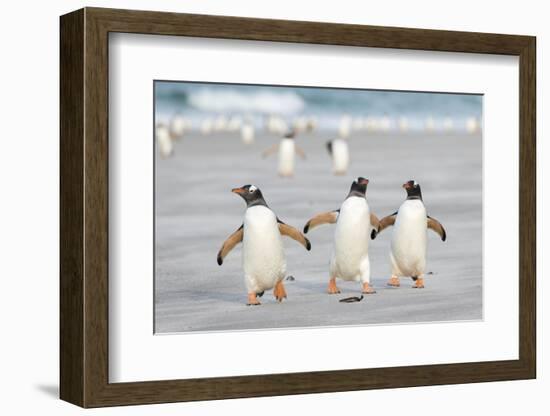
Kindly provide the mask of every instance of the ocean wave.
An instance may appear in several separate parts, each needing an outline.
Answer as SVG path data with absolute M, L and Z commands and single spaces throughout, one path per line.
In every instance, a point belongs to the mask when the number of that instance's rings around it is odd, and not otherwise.
M 297 114 L 303 111 L 305 107 L 305 102 L 299 95 L 293 92 L 284 92 L 276 93 L 268 91 L 259 91 L 251 93 L 231 90 L 224 91 L 202 90 L 195 91 L 188 95 L 187 100 L 188 105 L 198 110 L 204 111 L 224 113 L 258 113 L 288 115 Z

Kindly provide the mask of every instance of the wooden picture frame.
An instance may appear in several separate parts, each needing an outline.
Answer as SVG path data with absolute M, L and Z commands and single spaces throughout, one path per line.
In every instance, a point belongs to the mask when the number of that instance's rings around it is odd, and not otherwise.
M 524 36 L 323 23 L 92 8 L 86 8 L 62 16 L 60 20 L 61 112 L 60 195 L 60 395 L 62 399 L 83 407 L 92 407 L 297 394 L 525 379 L 536 378 L 536 146 L 535 133 L 536 89 L 536 41 L 534 37 Z M 490 54 L 519 56 L 519 121 L 520 199 L 519 216 L 519 359 L 515 360 L 348 370 L 124 383 L 108 383 L 108 222 L 108 36 L 110 32 L 305 43 Z

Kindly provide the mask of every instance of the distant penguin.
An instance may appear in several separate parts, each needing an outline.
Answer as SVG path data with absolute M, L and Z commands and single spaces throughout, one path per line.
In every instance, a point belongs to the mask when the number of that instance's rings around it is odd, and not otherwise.
M 241 138 L 243 143 L 246 144 L 250 144 L 254 143 L 255 139 L 255 136 L 254 125 L 248 120 L 241 124 Z
M 450 117 L 446 117 L 443 121 L 443 127 L 445 132 L 449 133 L 453 131 L 454 129 L 454 122 L 452 118 Z
M 426 119 L 425 124 L 425 130 L 428 132 L 433 132 L 435 129 L 436 125 L 435 124 L 435 119 L 434 121 L 433 117 L 430 116 Z
M 298 230 L 282 222 L 267 205 L 259 188 L 253 185 L 247 185 L 231 190 L 242 197 L 247 205 L 243 223 L 223 244 L 217 256 L 217 262 L 221 266 L 225 257 L 238 243 L 243 242 L 243 266 L 248 297 L 248 305 L 260 305 L 258 298 L 262 296 L 265 290 L 272 289 L 276 300 L 280 303 L 287 295 L 283 283 L 286 273 L 286 260 L 281 235 L 286 235 L 300 243 L 309 251 L 311 247 L 309 240 Z
M 285 120 L 279 116 L 275 115 L 269 115 L 266 122 L 266 127 L 268 131 L 268 132 L 277 135 L 281 135 L 285 133 L 288 129 L 288 128 L 287 124 Z
M 341 117 L 339 127 L 339 137 L 344 139 L 349 137 L 352 127 L 352 119 L 349 115 L 345 115 Z
M 217 117 L 214 121 L 213 129 L 218 132 L 222 132 L 226 130 L 229 122 L 228 117 L 222 114 Z
M 398 121 L 398 123 L 399 129 L 401 133 L 407 133 L 409 129 L 409 123 L 407 118 L 405 117 L 400 117 Z
M 172 156 L 173 152 L 174 153 L 172 140 L 170 132 L 167 126 L 161 123 L 159 123 L 155 129 L 156 139 L 158 145 L 159 153 L 163 159 Z
M 182 138 L 185 132 L 187 125 L 187 121 L 181 114 L 177 114 L 172 117 L 170 121 L 169 128 L 172 139 L 178 139 Z
M 469 134 L 474 134 L 479 132 L 480 128 L 478 120 L 476 117 L 469 117 L 466 121 L 466 129 Z
M 360 281 L 362 285 L 362 292 L 366 294 L 376 293 L 370 285 L 370 265 L 368 251 L 370 237 L 378 230 L 379 222 L 376 216 L 371 212 L 366 199 L 366 192 L 369 181 L 359 176 L 351 185 L 350 191 L 339 209 L 334 211 L 322 213 L 315 216 L 307 222 L 304 228 L 305 233 L 317 226 L 327 223 L 336 223 L 336 228 L 334 238 L 334 246 L 329 268 L 329 277 L 328 294 L 341 293 L 336 284 L 337 278 L 349 281 Z
M 317 127 L 317 120 L 314 116 L 310 116 L 307 120 L 306 127 L 306 131 L 309 132 L 313 132 Z
M 270 148 L 263 152 L 262 156 L 264 158 L 278 150 L 278 172 L 281 177 L 292 177 L 294 174 L 295 154 L 298 154 L 303 160 L 306 157 L 304 152 L 295 142 L 295 131 L 290 131 L 281 139 L 280 143 L 274 145 Z
M 369 132 L 375 132 L 379 130 L 379 122 L 378 118 L 371 116 L 367 116 L 364 122 L 365 129 Z
M 307 129 L 307 125 L 308 121 L 307 117 L 303 116 L 300 116 L 294 119 L 292 124 L 293 128 L 297 133 L 301 133 L 306 131 Z
M 332 160 L 332 167 L 334 175 L 346 175 L 349 165 L 349 152 L 348 145 L 347 141 L 343 139 L 338 138 L 327 142 L 326 146 L 328 151 L 331 156 Z
M 394 227 L 391 243 L 390 257 L 392 272 L 388 285 L 396 287 L 400 286 L 399 278 L 403 276 L 410 276 L 415 283 L 413 288 L 424 288 L 424 281 L 423 276 L 425 272 L 427 240 L 427 228 L 437 232 L 442 240 L 446 241 L 446 232 L 442 225 L 435 219 L 427 215 L 423 201 L 420 185 L 411 179 L 402 186 L 407 191 L 407 198 L 396 212 L 382 219 L 378 232 L 373 233 L 373 238 L 384 229 L 393 225 Z
M 207 118 L 203 120 L 201 124 L 200 130 L 203 135 L 208 135 L 212 132 L 213 128 L 213 123 L 212 119 L 208 118 Z
M 386 115 L 385 115 L 381 117 L 379 121 L 379 128 L 381 131 L 386 133 L 390 131 L 392 127 L 392 120 Z
M 233 132 L 239 131 L 242 127 L 243 125 L 243 121 L 241 117 L 237 115 L 234 115 L 229 119 L 227 127 L 227 130 Z

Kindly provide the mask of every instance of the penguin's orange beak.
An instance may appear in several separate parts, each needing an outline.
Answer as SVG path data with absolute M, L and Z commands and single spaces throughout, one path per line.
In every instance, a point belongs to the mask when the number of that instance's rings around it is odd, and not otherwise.
M 368 179 L 361 179 L 358 184 L 361 185 L 368 185 L 369 181 Z
M 409 181 L 405 183 L 401 186 L 405 189 L 409 189 L 413 187 L 413 182 L 411 181 Z
M 241 188 L 233 188 L 231 191 L 231 192 L 236 193 L 241 195 L 245 193 L 246 191 L 245 189 Z

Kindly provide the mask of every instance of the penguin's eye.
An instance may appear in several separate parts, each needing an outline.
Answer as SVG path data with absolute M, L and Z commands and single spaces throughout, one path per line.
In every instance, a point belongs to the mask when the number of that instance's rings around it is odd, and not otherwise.
M 255 192 L 257 188 L 255 186 L 251 186 L 249 189 L 249 193 L 251 193 L 251 194 Z

